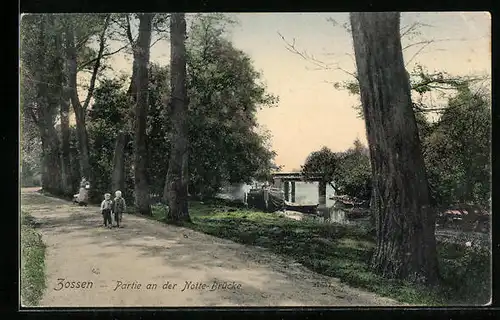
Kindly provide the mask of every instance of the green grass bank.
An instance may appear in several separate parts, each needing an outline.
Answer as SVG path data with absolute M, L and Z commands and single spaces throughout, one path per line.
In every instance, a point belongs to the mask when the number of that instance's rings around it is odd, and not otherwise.
M 36 230 L 33 222 L 33 218 L 25 211 L 21 211 L 21 280 L 20 278 L 21 299 L 23 306 L 36 306 L 40 301 L 46 288 L 45 267 L 45 247 L 40 235 Z
M 317 273 L 339 278 L 344 283 L 407 303 L 418 305 L 475 305 L 488 303 L 491 295 L 491 255 L 490 250 L 474 246 L 468 247 L 451 243 L 438 243 L 440 272 L 443 279 L 440 286 L 432 288 L 425 287 L 402 281 L 385 279 L 372 272 L 369 265 L 370 258 L 375 245 L 375 239 L 368 229 L 362 227 L 323 223 L 312 221 L 298 221 L 287 218 L 282 214 L 271 214 L 240 208 L 229 207 L 220 202 L 205 203 L 191 201 L 189 207 L 192 223 L 183 225 L 188 228 L 218 237 L 249 245 L 264 247 L 275 253 L 290 257 Z M 153 220 L 165 221 L 165 209 L 161 206 L 153 206 Z

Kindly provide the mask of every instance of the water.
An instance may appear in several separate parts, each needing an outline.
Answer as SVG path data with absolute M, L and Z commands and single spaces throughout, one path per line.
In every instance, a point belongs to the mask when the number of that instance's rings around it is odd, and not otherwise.
M 314 205 L 319 203 L 318 184 L 317 182 L 296 182 L 296 192 L 295 203 L 305 205 L 310 204 Z M 224 189 L 219 195 L 222 198 L 237 200 L 239 199 L 243 200 L 243 188 L 244 184 L 235 184 Z M 334 194 L 334 189 L 329 185 L 327 185 L 326 190 L 326 207 L 332 207 L 336 201 L 328 199 Z
M 335 207 L 335 201 L 328 198 L 335 194 L 334 190 L 331 186 L 327 184 L 326 191 L 326 205 L 328 209 L 328 212 L 326 216 L 306 215 L 298 213 L 293 215 L 293 218 L 299 220 L 314 220 L 327 223 L 333 222 L 338 223 L 344 223 L 348 224 L 353 223 L 353 220 L 348 219 L 346 215 L 346 211 L 339 208 Z M 308 205 L 308 204 L 315 205 L 319 203 L 318 184 L 317 182 L 296 182 L 295 192 L 296 191 L 295 203 L 299 204 Z M 236 185 L 233 185 L 225 189 L 219 196 L 219 197 L 227 199 L 238 200 L 243 200 L 243 184 Z
M 295 203 L 300 204 L 319 204 L 318 183 L 316 182 L 296 182 L 296 194 Z M 326 192 L 326 206 L 331 207 L 335 204 L 335 200 L 328 199 L 335 193 L 333 188 L 327 183 Z

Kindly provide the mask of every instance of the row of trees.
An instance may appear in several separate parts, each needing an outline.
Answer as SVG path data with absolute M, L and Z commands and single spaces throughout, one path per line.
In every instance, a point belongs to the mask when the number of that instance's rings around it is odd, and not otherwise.
M 268 175 L 273 163 L 274 154 L 268 147 L 269 134 L 258 130 L 255 114 L 258 108 L 276 105 L 277 98 L 269 94 L 246 54 L 235 48 L 225 37 L 226 28 L 234 22 L 219 14 L 197 15 L 193 18 L 188 32 L 184 14 L 136 14 L 46 15 L 23 16 L 21 30 L 21 111 L 23 115 L 23 174 L 35 172 L 37 151 L 42 159 L 40 167 L 43 188 L 52 194 L 72 195 L 81 176 L 87 177 L 93 186 L 91 197 L 97 201 L 103 192 L 120 189 L 129 199 L 133 199 L 139 213 L 151 215 L 150 194 L 155 194 L 169 204 L 169 221 L 190 220 L 187 208 L 188 186 L 190 195 L 203 197 L 214 195 L 223 183 L 249 181 L 255 177 Z M 105 71 L 111 69 L 109 57 L 120 51 L 133 54 L 132 77 L 106 76 Z M 170 38 L 171 56 L 170 66 L 161 66 L 150 62 L 150 47 L 161 38 Z M 70 125 L 70 114 L 75 114 L 76 127 Z M 79 98 L 81 92 L 87 93 L 83 104 Z M 81 79 L 90 74 L 84 88 Z M 133 31 L 138 24 L 138 33 L 134 36 Z

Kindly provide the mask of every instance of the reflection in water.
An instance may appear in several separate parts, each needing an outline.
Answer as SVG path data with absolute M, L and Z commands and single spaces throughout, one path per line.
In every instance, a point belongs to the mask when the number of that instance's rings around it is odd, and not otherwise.
M 311 220 L 324 223 L 334 223 L 349 224 L 356 223 L 356 220 L 351 220 L 347 218 L 346 211 L 340 208 L 334 206 L 330 206 L 323 216 L 321 215 L 301 215 L 301 220 Z

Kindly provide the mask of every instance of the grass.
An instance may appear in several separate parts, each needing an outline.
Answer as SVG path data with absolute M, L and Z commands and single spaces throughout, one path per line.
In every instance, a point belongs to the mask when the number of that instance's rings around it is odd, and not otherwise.
M 42 241 L 40 235 L 34 228 L 33 218 L 26 212 L 22 210 L 21 215 L 21 293 L 23 306 L 37 306 L 46 287 L 45 270 L 45 246 Z
M 335 224 L 328 224 L 312 221 L 296 221 L 285 217 L 281 214 L 271 214 L 239 208 L 226 207 L 222 202 L 205 203 L 190 202 L 190 215 L 193 222 L 184 226 L 216 237 L 229 239 L 242 244 L 264 247 L 278 254 L 291 257 L 313 271 L 326 275 L 339 278 L 343 282 L 403 302 L 417 305 L 486 304 L 490 298 L 490 253 L 482 249 L 467 248 L 447 243 L 439 243 L 438 249 L 441 274 L 443 278 L 442 285 L 434 288 L 425 287 L 402 281 L 386 279 L 372 272 L 369 266 L 369 261 L 375 245 L 373 236 L 368 230 L 358 227 Z M 165 217 L 164 207 L 153 206 L 153 219 L 163 221 Z

